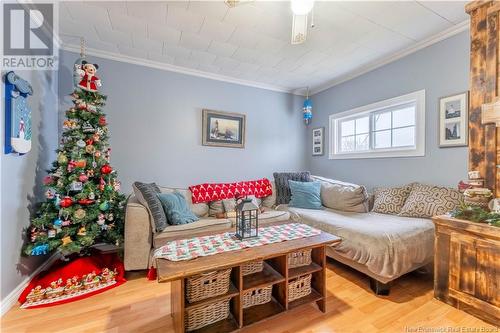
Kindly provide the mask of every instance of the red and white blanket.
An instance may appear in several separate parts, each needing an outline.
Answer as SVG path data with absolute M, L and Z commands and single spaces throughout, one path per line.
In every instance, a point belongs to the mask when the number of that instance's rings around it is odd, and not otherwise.
M 262 179 L 253 181 L 245 181 L 241 182 L 212 184 L 208 183 L 191 186 L 189 188 L 192 194 L 192 203 L 201 203 L 234 198 L 239 195 L 242 196 L 253 195 L 258 198 L 264 197 L 272 195 L 272 186 L 270 182 L 266 177 Z

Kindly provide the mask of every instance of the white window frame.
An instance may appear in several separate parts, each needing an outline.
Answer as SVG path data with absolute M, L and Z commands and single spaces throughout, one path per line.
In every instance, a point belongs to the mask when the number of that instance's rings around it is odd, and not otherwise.
M 329 116 L 329 159 L 354 159 L 377 158 L 410 157 L 421 156 L 425 156 L 425 89 L 367 105 L 339 113 L 336 113 Z M 366 151 L 340 152 L 340 139 L 339 126 L 341 121 L 387 110 L 410 103 L 416 103 L 415 116 L 415 146 L 381 149 L 374 149 Z M 374 134 L 370 129 L 370 135 Z

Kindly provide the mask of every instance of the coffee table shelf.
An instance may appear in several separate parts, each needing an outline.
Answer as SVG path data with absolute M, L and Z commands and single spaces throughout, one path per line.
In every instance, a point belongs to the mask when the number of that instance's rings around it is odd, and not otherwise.
M 157 259 L 158 275 L 158 282 L 171 282 L 171 301 L 175 333 L 186 333 L 185 320 L 186 310 L 207 305 L 215 301 L 230 297 L 230 314 L 228 318 L 193 331 L 197 333 L 223 333 L 235 331 L 302 305 L 315 303 L 322 312 L 326 312 L 326 246 L 333 245 L 340 243 L 340 238 L 323 232 L 320 235 L 229 252 L 182 262 L 172 262 L 162 259 Z M 185 298 L 186 283 L 189 278 L 202 273 L 231 268 L 231 284 L 229 290 L 226 294 L 189 304 Z M 311 283 L 312 293 L 294 301 L 288 301 L 288 285 L 292 279 L 309 274 L 312 274 Z M 243 309 L 243 295 L 247 292 L 272 285 L 272 297 L 270 302 Z M 289 253 L 307 249 L 311 249 L 312 264 L 296 268 L 289 268 L 287 257 Z M 245 263 L 257 260 L 263 260 L 263 271 L 243 276 L 242 267 Z
M 274 284 L 285 281 L 285 277 L 278 272 L 266 262 L 264 262 L 262 271 L 245 276 L 243 276 L 243 291 L 247 291 L 268 286 Z

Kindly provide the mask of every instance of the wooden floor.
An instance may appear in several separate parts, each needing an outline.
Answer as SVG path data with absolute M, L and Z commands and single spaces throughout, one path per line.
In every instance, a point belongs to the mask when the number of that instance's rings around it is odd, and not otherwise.
M 392 288 L 390 296 L 379 297 L 374 295 L 368 287 L 368 279 L 363 275 L 347 267 L 329 260 L 327 313 L 323 314 L 313 305 L 306 305 L 242 330 L 243 333 L 316 333 L 339 332 L 418 332 L 418 329 L 445 328 L 444 333 L 456 328 L 460 332 L 466 332 L 461 328 L 479 328 L 483 331 L 498 332 L 494 327 L 478 319 L 436 300 L 432 297 L 432 280 L 428 275 L 411 274 L 398 280 Z M 133 273 L 126 277 L 130 280 L 121 286 L 87 299 L 50 308 L 23 310 L 16 307 L 10 310 L 2 319 L 2 333 L 75 332 L 172 332 L 169 298 L 169 284 L 159 284 L 154 281 L 147 281 L 143 274 Z

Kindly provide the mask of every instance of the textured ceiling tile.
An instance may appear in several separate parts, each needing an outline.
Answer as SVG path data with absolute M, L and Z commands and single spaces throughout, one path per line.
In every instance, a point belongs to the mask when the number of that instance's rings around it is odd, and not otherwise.
M 176 57 L 174 60 L 174 65 L 191 69 L 196 69 L 198 68 L 198 64 L 188 59 L 179 57 Z
M 259 57 L 260 56 L 260 52 L 256 50 L 243 48 L 239 47 L 235 52 L 232 57 L 232 58 L 242 62 L 252 63 L 256 61 Z
M 115 30 L 108 29 L 101 26 L 96 26 L 97 33 L 100 39 L 105 42 L 126 45 L 130 46 L 132 45 L 132 41 L 131 34 Z
M 167 5 L 165 2 L 153 1 L 138 1 L 134 2 L 128 2 L 126 3 L 128 15 L 146 20 L 146 22 L 154 22 L 159 24 L 163 24 L 166 22 L 167 14 Z
M 191 54 L 191 50 L 182 47 L 176 46 L 166 46 L 164 53 L 169 56 L 171 56 L 177 58 L 189 58 Z
M 102 9 L 112 10 L 116 13 L 118 13 L 122 15 L 127 15 L 127 11 L 126 2 L 124 1 L 90 1 L 90 4 L 94 6 L 104 8 Z
M 243 4 L 229 9 L 226 14 L 224 18 L 224 22 L 230 23 L 239 26 L 243 26 L 247 28 L 256 27 L 259 23 L 259 19 L 264 15 L 261 11 L 254 7 L 250 5 Z
M 215 41 L 212 41 L 207 51 L 216 55 L 226 57 L 230 57 L 234 54 L 238 47 L 232 44 Z
M 268 54 L 274 54 L 280 51 L 287 44 L 285 41 L 272 37 L 264 35 L 260 35 L 260 36 L 255 46 L 255 49 Z
M 254 64 L 246 63 L 240 63 L 238 67 L 235 69 L 243 73 L 253 73 L 259 69 L 259 66 Z
M 148 52 L 148 59 L 150 59 L 150 60 L 164 63 L 173 64 L 174 62 L 174 57 L 165 55 L 161 53 L 152 52 Z
M 87 39 L 99 39 L 96 30 L 93 25 L 88 25 L 70 20 L 66 19 L 60 19 L 59 22 L 59 34 L 65 34 L 69 36 L 79 37 L 83 37 Z M 77 44 L 80 44 L 79 40 Z
M 203 51 L 199 51 L 193 50 L 191 53 L 191 57 L 190 57 L 192 61 L 209 65 L 213 64 L 216 58 L 216 55 Z
M 212 73 L 218 73 L 220 69 L 221 68 L 216 66 L 200 63 L 198 67 L 199 70 Z
M 228 40 L 235 30 L 236 26 L 211 19 L 206 18 L 202 26 L 199 35 L 210 40 L 215 40 L 223 42 L 229 41 Z
M 183 47 L 195 50 L 200 50 L 204 51 L 205 49 L 206 51 L 209 46 L 210 42 L 211 41 L 196 34 L 194 34 L 186 32 L 182 32 L 179 44 Z
M 256 59 L 256 63 L 260 65 L 268 67 L 273 67 L 285 59 L 281 56 L 274 55 L 272 54 L 267 54 L 263 53 L 259 55 L 258 59 Z
M 198 33 L 200 30 L 204 20 L 204 17 L 195 13 L 193 13 L 178 7 L 169 7 L 167 18 L 167 25 L 175 29 L 188 32 L 194 33 Z
M 225 57 L 220 57 L 218 56 L 214 62 L 213 65 L 220 67 L 222 69 L 229 70 L 233 70 L 237 68 L 239 64 L 239 62 L 233 59 Z
M 65 2 L 64 4 L 69 12 L 73 19 L 84 22 L 86 24 L 97 24 L 111 28 L 107 10 L 89 3 L 77 2 Z
M 147 25 L 144 21 L 127 15 L 123 15 L 119 13 L 112 9 L 113 10 L 109 10 L 109 15 L 111 22 L 111 26 L 113 30 L 118 30 L 127 33 L 133 33 L 137 35 L 141 35 L 145 37 L 147 36 Z
M 213 19 L 220 21 L 224 18 L 229 9 L 229 7 L 222 1 L 189 1 L 188 6 L 188 10 L 194 13 Z
M 118 44 L 118 48 L 122 54 L 126 55 L 127 56 L 138 58 L 147 58 L 147 52 L 146 50 L 138 49 L 131 47 L 130 47 L 127 45 L 122 45 Z
M 258 34 L 255 30 L 239 27 L 234 31 L 234 32 L 229 40 L 230 43 L 243 47 L 248 48 L 254 48 L 256 45 L 259 39 L 259 35 Z
M 142 37 L 133 35 L 132 39 L 134 48 L 142 49 L 148 52 L 156 52 L 161 54 L 163 51 L 163 42 L 160 41 L 147 39 Z
M 459 23 L 464 21 L 468 19 L 468 15 L 465 13 L 464 6 L 470 1 L 454 1 L 454 5 L 450 7 L 450 1 L 418 1 L 419 4 L 425 7 L 450 21 L 455 23 Z
M 148 24 L 147 26 L 148 34 L 148 38 L 160 41 L 163 41 L 169 45 L 176 45 L 180 42 L 181 31 L 177 30 L 164 26 L 153 24 Z

